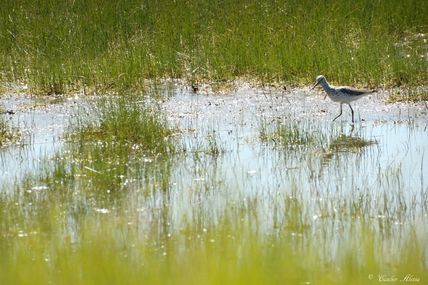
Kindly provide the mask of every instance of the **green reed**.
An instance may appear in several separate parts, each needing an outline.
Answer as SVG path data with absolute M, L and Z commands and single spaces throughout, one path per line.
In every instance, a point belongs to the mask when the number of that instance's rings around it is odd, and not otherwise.
M 88 92 L 102 93 L 108 90 L 145 89 L 144 79 L 179 78 L 189 82 L 207 81 L 212 82 L 240 77 L 265 82 L 279 81 L 293 85 L 307 85 L 319 74 L 324 74 L 334 82 L 371 86 L 418 85 L 426 83 L 426 39 L 428 16 L 428 4 L 424 1 L 307 1 L 163 1 L 155 3 L 151 1 L 125 1 L 107 2 L 98 0 L 84 1 L 15 1 L 7 0 L 0 3 L 0 81 L 5 82 L 27 83 L 33 92 L 52 93 L 72 92 L 83 88 Z

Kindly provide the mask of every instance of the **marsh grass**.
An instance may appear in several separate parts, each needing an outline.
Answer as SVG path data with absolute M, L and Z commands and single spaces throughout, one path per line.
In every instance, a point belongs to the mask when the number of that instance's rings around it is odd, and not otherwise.
M 376 141 L 371 140 L 367 140 L 360 137 L 342 134 L 336 138 L 331 141 L 329 145 L 329 149 L 333 151 L 347 151 L 358 150 L 365 147 L 375 144 L 376 144 Z
M 179 152 L 172 136 L 173 131 L 168 125 L 155 105 L 147 101 L 135 100 L 126 95 L 122 95 L 117 98 L 102 99 L 79 109 L 75 115 L 70 118 L 70 127 L 65 135 L 66 139 L 65 151 L 55 155 L 53 167 L 46 167 L 46 178 L 41 182 L 53 188 L 65 187 L 67 192 L 83 191 L 85 198 L 98 202 L 101 210 L 106 201 L 117 200 L 127 195 L 130 185 L 134 185 L 134 182 L 143 183 L 149 178 L 158 181 L 160 189 L 167 189 L 171 163 L 169 157 Z
M 68 135 L 71 140 L 78 140 L 80 144 L 89 143 L 98 143 L 108 145 L 118 145 L 125 148 L 148 155 L 166 155 L 174 153 L 175 149 L 175 145 L 172 141 L 172 129 L 167 126 L 165 118 L 163 118 L 156 106 L 152 106 L 144 101 L 138 101 L 125 97 L 117 99 L 102 99 L 92 108 L 85 110 L 81 110 L 75 119 L 77 124 L 70 124 L 73 126 Z
M 13 143 L 18 141 L 20 138 L 20 133 L 18 129 L 10 126 L 1 114 L 0 115 L 0 148 L 7 146 Z
M 269 123 L 265 121 L 261 121 L 259 128 L 259 138 L 261 142 L 266 143 L 272 143 L 279 146 L 288 147 L 308 146 L 315 142 L 315 138 L 303 127 L 297 123 L 286 122 L 282 122 L 276 121 L 272 123 Z
M 388 97 L 387 101 L 391 103 L 400 102 L 411 102 L 428 101 L 428 90 L 427 90 L 423 88 L 409 88 L 405 90 L 403 90 L 393 91 L 391 95 Z
M 343 1 L 273 1 L 263 2 L 231 1 L 222 2 L 212 1 L 171 2 L 163 1 L 154 4 L 150 1 L 119 1 L 106 3 L 98 0 L 86 1 L 13 1 L 7 0 L 0 3 L 0 81 L 28 84 L 31 91 L 49 94 L 71 92 L 83 89 L 88 93 L 103 93 L 110 90 L 146 89 L 145 79 L 178 78 L 190 83 L 207 82 L 226 82 L 240 77 L 263 82 L 281 81 L 293 85 L 307 85 L 318 74 L 324 74 L 334 82 L 365 86 L 418 85 L 426 83 L 426 39 L 428 16 L 428 4 L 424 1 L 376 1 L 364 0 L 355 2 Z
M 206 144 L 199 145 L 198 144 L 196 148 L 190 150 L 194 155 L 203 154 L 208 155 L 214 158 L 218 157 L 226 152 L 225 148 L 221 143 L 220 139 L 218 135 L 215 131 L 209 131 L 206 136 L 205 143 Z

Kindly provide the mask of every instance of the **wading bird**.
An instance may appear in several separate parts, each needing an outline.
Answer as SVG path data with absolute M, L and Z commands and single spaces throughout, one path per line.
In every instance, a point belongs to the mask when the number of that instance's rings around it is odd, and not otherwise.
M 350 102 L 357 100 L 361 98 L 366 95 L 376 92 L 376 90 L 363 90 L 357 89 L 350 87 L 345 86 L 337 87 L 331 86 L 323 75 L 317 76 L 315 84 L 312 86 L 311 90 L 315 88 L 317 85 L 321 85 L 326 93 L 324 100 L 328 94 L 331 100 L 335 102 L 340 102 L 340 114 L 333 119 L 333 122 L 342 115 L 342 106 L 345 102 L 350 107 L 352 115 L 352 121 L 354 124 L 354 112 L 350 104 Z

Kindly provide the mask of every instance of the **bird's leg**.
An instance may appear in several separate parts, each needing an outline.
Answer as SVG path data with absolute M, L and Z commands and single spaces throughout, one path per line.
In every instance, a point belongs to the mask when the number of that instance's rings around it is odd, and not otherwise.
M 352 118 L 352 123 L 354 123 L 354 112 L 349 102 L 348 104 L 351 110 Z
M 340 114 L 333 119 L 333 121 L 334 121 L 342 115 L 342 103 L 340 103 Z

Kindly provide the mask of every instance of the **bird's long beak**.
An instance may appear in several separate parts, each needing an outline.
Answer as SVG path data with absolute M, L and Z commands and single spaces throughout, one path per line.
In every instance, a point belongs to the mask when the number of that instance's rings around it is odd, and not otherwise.
M 310 90 L 313 90 L 319 83 L 319 81 L 315 82 L 315 83 L 311 88 Z

